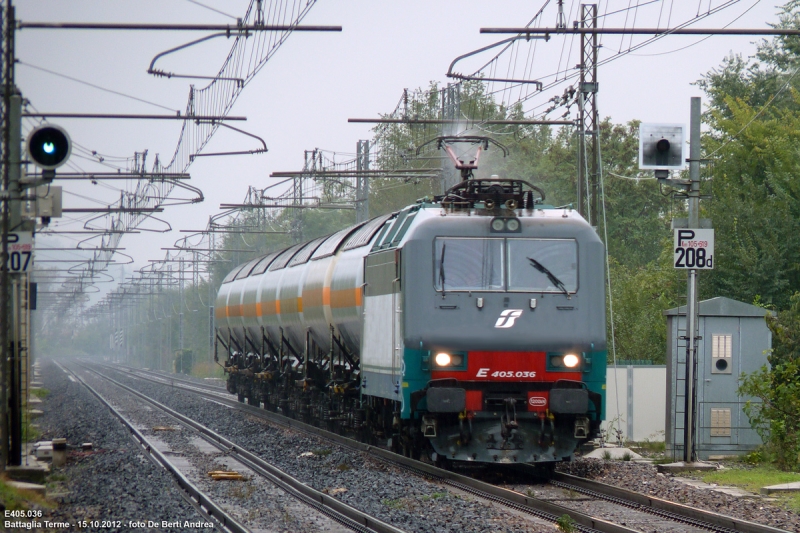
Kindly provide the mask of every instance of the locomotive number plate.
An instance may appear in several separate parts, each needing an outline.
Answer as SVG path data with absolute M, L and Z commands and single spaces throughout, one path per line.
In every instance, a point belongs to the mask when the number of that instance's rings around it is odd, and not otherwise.
M 536 371 L 514 371 L 510 370 L 506 371 L 496 370 L 494 371 L 490 368 L 480 368 L 475 377 L 482 378 L 490 377 L 497 378 L 532 378 L 536 376 Z

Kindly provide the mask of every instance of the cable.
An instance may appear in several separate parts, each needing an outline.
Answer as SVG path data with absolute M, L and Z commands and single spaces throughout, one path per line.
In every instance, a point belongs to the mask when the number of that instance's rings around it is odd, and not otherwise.
M 713 35 L 709 35 L 691 44 L 672 50 L 664 52 L 649 54 L 637 54 L 631 53 L 631 55 L 638 57 L 652 57 L 666 55 L 687 49 L 705 41 L 713 37 Z M 728 23 L 723 26 L 723 28 L 727 28 L 759 4 L 762 0 L 756 0 L 753 4 L 738 16 Z
M 786 88 L 788 88 L 795 75 L 800 71 L 800 65 L 791 75 L 789 78 L 779 91 L 774 94 L 770 99 L 736 134 L 730 136 L 728 140 L 715 150 L 705 157 L 709 158 L 721 150 L 731 142 L 734 140 L 758 118 L 772 103 Z
M 636 181 L 637 183 L 642 180 L 648 180 L 657 179 L 653 176 L 654 177 L 634 177 L 624 176 L 608 171 L 607 172 L 608 174 L 615 177 L 623 179 L 632 180 Z
M 610 265 L 608 249 L 608 228 L 606 212 L 607 211 L 605 198 L 602 160 L 601 143 L 597 142 L 598 152 L 597 156 L 598 160 L 598 172 L 599 176 L 603 223 L 605 247 L 605 256 L 607 280 L 609 304 L 610 324 L 611 328 L 612 354 L 614 365 L 614 375 L 617 417 L 617 431 L 621 433 L 619 416 L 620 412 L 619 401 L 619 390 L 618 381 L 616 345 L 613 305 L 613 297 L 611 281 Z M 628 434 L 628 438 L 633 437 Z
M 191 3 L 209 10 L 236 20 L 239 20 L 237 19 L 239 18 L 229 14 L 201 3 L 195 0 L 185 0 Z
M 163 105 L 146 100 L 124 93 L 96 85 L 67 75 L 60 73 L 41 67 L 19 60 L 17 60 L 17 64 L 23 65 L 33 69 L 48 73 L 52 75 L 73 81 L 99 90 L 134 100 L 167 110 L 176 113 L 180 113 L 180 111 Z

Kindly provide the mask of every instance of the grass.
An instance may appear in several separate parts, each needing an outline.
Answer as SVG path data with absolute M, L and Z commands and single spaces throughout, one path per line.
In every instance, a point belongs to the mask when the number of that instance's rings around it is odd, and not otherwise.
M 644 440 L 636 442 L 630 442 L 628 447 L 645 455 L 656 455 L 665 453 L 666 449 L 666 444 L 663 435 L 663 430 L 650 436 L 652 438 L 645 438 Z
M 558 530 L 564 533 L 572 533 L 577 530 L 574 520 L 568 515 L 564 514 L 556 520 L 556 525 Z
M 43 399 L 48 395 L 50 391 L 46 389 L 40 388 L 32 388 L 34 389 L 30 389 L 30 393 L 34 396 L 39 397 L 37 398 Z
M 345 463 L 341 463 L 336 466 L 336 469 L 342 472 L 347 471 L 351 469 L 351 467 L 349 464 Z
M 333 450 L 329 449 L 323 449 L 319 448 L 321 449 L 313 449 L 312 452 L 315 456 L 323 457 L 331 454 Z
M 52 507 L 52 504 L 47 501 L 44 497 L 30 491 L 19 490 L 8 485 L 5 478 L 0 477 L 0 503 L 7 510 L 27 510 L 34 506 L 48 508 Z
M 392 509 L 402 509 L 405 507 L 404 503 L 402 499 L 382 499 L 381 503 Z
M 447 497 L 449 493 L 445 492 L 435 492 L 429 495 L 425 495 L 421 496 L 421 500 L 435 500 Z
M 722 485 L 735 486 L 758 494 L 762 487 L 779 484 L 794 482 L 800 482 L 800 473 L 784 472 L 768 465 L 759 465 L 745 468 L 735 466 L 722 470 L 699 474 L 701 479 L 707 483 L 716 483 Z M 800 512 L 800 494 L 795 493 L 787 495 L 773 495 L 779 499 L 780 503 L 796 512 Z
M 207 361 L 196 361 L 193 366 L 191 372 L 191 376 L 202 378 L 224 378 L 224 372 L 222 368 L 215 363 Z
M 24 421 L 22 427 L 22 438 L 24 442 L 34 442 L 38 440 L 42 433 L 31 423 L 30 417 L 27 417 Z

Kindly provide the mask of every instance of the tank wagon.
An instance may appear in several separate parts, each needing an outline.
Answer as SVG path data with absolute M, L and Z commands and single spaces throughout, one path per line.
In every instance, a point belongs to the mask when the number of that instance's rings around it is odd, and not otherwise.
M 242 400 L 370 442 L 388 444 L 396 451 L 415 458 L 424 453 L 440 464 L 455 461 L 486 463 L 541 463 L 544 467 L 569 458 L 581 442 L 595 437 L 604 416 L 606 353 L 604 246 L 591 226 L 572 208 L 545 206 L 543 191 L 524 180 L 470 178 L 474 164 L 455 160 L 466 179 L 443 196 L 253 260 L 234 268 L 222 283 L 215 305 L 217 346 L 224 350 L 228 390 Z

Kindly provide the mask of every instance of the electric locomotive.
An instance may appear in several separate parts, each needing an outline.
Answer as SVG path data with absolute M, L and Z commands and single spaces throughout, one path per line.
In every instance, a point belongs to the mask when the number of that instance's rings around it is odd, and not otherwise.
M 580 443 L 595 437 L 604 414 L 606 353 L 604 246 L 592 227 L 572 207 L 547 207 L 542 190 L 525 180 L 472 177 L 478 159 L 465 163 L 456 158 L 449 146 L 452 138 L 438 138 L 465 179 L 434 201 L 424 201 L 326 236 L 257 258 L 234 269 L 223 281 L 215 304 L 217 346 L 224 348 L 228 390 L 243 400 L 371 442 L 390 445 L 397 452 L 418 458 L 424 452 L 441 465 L 454 461 L 485 463 L 536 463 L 547 466 L 569 458 Z M 489 139 L 480 139 L 478 153 L 488 147 Z

